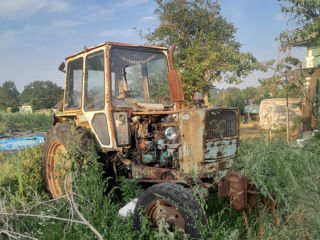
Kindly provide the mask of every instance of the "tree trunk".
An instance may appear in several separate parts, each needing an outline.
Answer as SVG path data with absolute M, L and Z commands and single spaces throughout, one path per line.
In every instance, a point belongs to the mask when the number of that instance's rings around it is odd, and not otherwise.
M 313 129 L 317 126 L 318 113 L 319 105 L 319 81 L 316 88 L 315 103 L 316 103 L 314 107 L 313 106 L 312 115 L 311 125 Z
M 317 68 L 313 73 L 310 80 L 308 88 L 306 92 L 305 100 L 303 108 L 302 121 L 302 131 L 311 131 L 312 129 L 311 123 L 313 112 L 313 102 L 316 89 L 319 77 L 320 77 L 320 68 Z
M 286 86 L 286 107 L 287 123 L 287 143 L 289 143 L 290 139 L 289 140 L 290 136 L 289 138 L 290 133 L 289 126 L 289 109 L 288 94 L 288 86 Z

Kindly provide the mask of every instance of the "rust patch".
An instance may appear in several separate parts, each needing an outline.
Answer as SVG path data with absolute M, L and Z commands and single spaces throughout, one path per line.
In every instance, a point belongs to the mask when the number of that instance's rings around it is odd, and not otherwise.
M 225 198 L 223 197 L 228 197 L 230 194 L 230 185 L 228 181 L 221 181 L 223 182 L 219 182 L 217 183 L 218 189 L 218 197 Z
M 132 168 L 132 177 L 137 179 L 140 182 L 158 183 L 163 182 L 174 182 L 185 183 L 190 177 L 177 170 L 164 168 L 151 167 L 147 166 L 139 165 L 133 165 Z
M 239 173 L 235 172 L 228 172 L 226 178 L 230 185 L 230 207 L 237 210 L 242 210 L 246 209 L 247 205 L 247 179 Z
M 256 186 L 253 184 L 248 184 L 248 188 L 247 186 L 248 192 L 248 196 L 247 200 L 248 202 L 248 206 L 250 206 L 252 208 L 256 207 L 258 202 L 258 198 L 259 192 L 257 190 Z
M 177 103 L 176 104 L 176 109 L 180 109 L 181 108 L 181 104 L 179 103 L 181 102 L 185 99 L 184 98 L 182 87 L 180 74 L 179 72 L 175 70 L 174 65 L 173 53 L 176 45 L 174 44 L 173 44 L 170 49 L 169 55 L 168 58 L 169 62 L 170 70 L 168 73 L 168 79 L 170 91 L 173 102 Z

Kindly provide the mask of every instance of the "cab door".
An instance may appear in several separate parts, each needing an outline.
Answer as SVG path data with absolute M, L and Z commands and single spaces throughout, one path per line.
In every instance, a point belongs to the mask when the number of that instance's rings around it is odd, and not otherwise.
M 102 149 L 113 149 L 114 147 L 112 136 L 112 120 L 109 116 L 106 102 L 108 94 L 107 93 L 108 90 L 106 82 L 107 75 L 106 72 L 106 50 L 104 46 L 93 51 L 88 52 L 85 56 L 84 66 L 84 71 L 82 109 L 83 112 Z

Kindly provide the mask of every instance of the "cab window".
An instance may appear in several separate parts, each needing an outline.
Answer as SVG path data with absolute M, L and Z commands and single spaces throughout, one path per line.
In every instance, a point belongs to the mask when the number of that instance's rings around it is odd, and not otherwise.
M 105 89 L 104 56 L 104 51 L 100 51 L 90 54 L 86 57 L 85 78 L 85 89 L 84 108 L 87 110 L 93 110 L 100 109 L 104 108 L 105 93 Z
M 78 59 L 71 61 L 68 63 L 67 74 L 67 84 L 65 100 L 65 108 L 68 109 L 79 109 L 81 105 L 82 82 L 83 64 L 83 58 L 78 58 Z

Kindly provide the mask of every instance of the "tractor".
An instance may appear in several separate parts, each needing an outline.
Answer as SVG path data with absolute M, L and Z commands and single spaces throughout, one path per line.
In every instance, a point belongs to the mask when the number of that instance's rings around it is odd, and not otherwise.
M 196 175 L 200 185 L 208 189 L 214 186 L 220 197 L 229 197 L 231 208 L 242 210 L 254 202 L 255 192 L 251 190 L 246 178 L 230 169 L 236 155 L 239 142 L 239 112 L 237 108 L 209 107 L 204 105 L 204 99 L 201 93 L 195 93 L 193 97 L 193 107 L 189 109 L 182 108 L 183 95 L 180 72 L 175 70 L 173 57 L 174 45 L 169 49 L 163 47 L 106 42 L 90 48 L 85 47 L 82 51 L 66 58 L 58 69 L 66 74 L 62 111 L 54 115 L 54 122 L 45 139 L 43 155 L 45 178 L 47 188 L 53 199 L 64 195 L 63 177 L 57 163 L 58 155 L 68 151 L 67 141 L 71 134 L 71 126 L 75 125 L 76 134 L 80 136 L 81 144 L 86 145 L 91 138 L 95 141 L 102 161 L 112 169 L 112 175 L 116 180 L 121 176 L 135 179 L 144 186 L 148 186 L 138 199 L 134 213 L 135 225 L 139 227 L 141 223 L 141 207 L 156 227 L 159 212 L 165 213 L 165 219 L 173 227 L 179 227 L 192 236 L 198 236 L 194 215 L 200 215 L 200 206 L 191 193 L 190 188 Z

